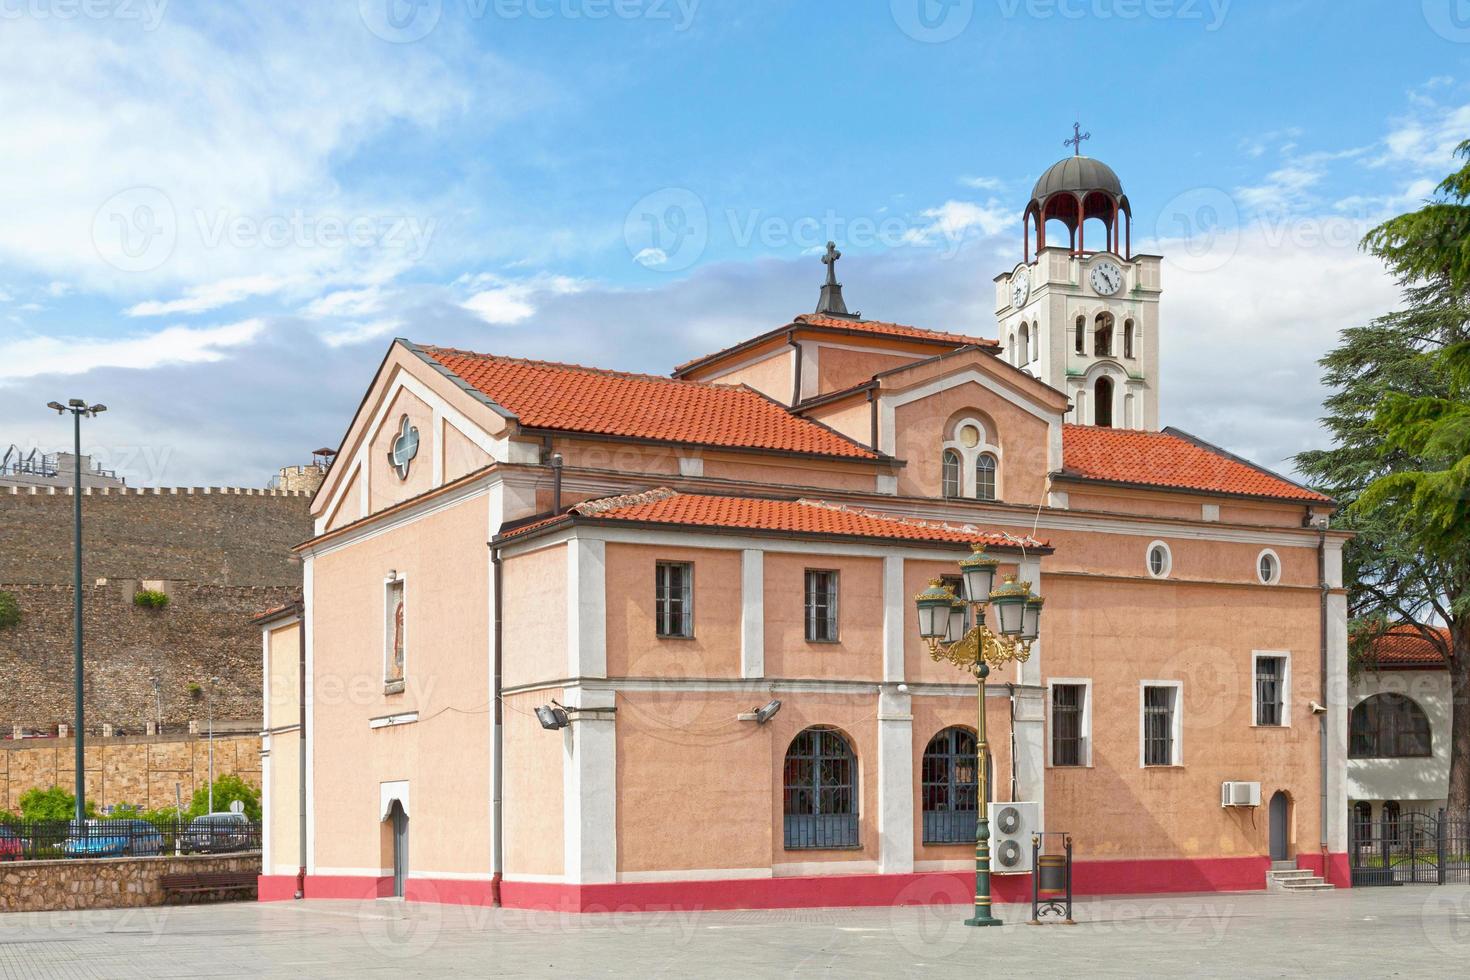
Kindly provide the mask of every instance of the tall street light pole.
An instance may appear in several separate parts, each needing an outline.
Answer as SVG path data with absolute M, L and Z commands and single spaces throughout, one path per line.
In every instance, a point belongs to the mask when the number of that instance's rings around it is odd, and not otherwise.
M 75 788 L 75 818 L 80 824 L 85 818 L 83 631 L 82 554 L 82 476 L 80 423 L 83 416 L 94 417 L 107 409 L 103 404 L 87 405 L 84 400 L 72 398 L 66 405 L 53 401 L 46 406 L 60 414 L 71 413 L 74 418 L 74 493 L 74 561 L 73 576 L 74 610 Z

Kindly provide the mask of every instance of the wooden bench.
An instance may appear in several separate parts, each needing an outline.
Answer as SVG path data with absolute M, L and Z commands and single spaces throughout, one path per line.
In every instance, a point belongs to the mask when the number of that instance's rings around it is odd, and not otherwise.
M 192 894 L 222 891 L 233 891 L 254 888 L 257 884 L 257 876 L 256 872 L 207 872 L 163 875 L 159 880 L 166 895 L 175 894 Z

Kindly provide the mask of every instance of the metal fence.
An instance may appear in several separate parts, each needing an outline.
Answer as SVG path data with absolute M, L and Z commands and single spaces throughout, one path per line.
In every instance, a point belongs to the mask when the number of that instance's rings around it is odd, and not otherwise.
M 1352 886 L 1388 886 L 1408 884 L 1470 883 L 1470 813 L 1451 814 L 1441 808 L 1437 813 L 1411 812 L 1389 815 L 1376 821 L 1354 821 L 1350 823 L 1349 859 Z
M 141 819 L 95 819 L 83 821 L 19 821 L 0 824 L 0 861 L 41 860 L 191 854 L 219 854 L 258 850 L 261 845 L 261 824 L 247 820 L 221 819 L 222 814 L 186 820 L 152 822 Z

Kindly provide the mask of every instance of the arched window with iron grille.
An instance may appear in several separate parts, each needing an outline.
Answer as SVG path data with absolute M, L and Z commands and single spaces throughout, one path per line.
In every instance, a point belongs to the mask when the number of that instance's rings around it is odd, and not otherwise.
M 955 725 L 942 730 L 930 740 L 923 754 L 921 780 L 923 836 L 924 843 L 972 843 L 976 840 L 977 808 L 976 737 L 974 731 Z M 993 761 L 987 755 L 987 777 L 991 772 Z
M 858 847 L 857 769 L 855 756 L 846 737 L 834 728 L 817 726 L 803 730 L 793 740 L 786 753 L 783 778 L 784 844 L 785 849 L 829 849 Z
M 1426 714 L 1416 702 L 1402 694 L 1385 692 L 1370 696 L 1353 708 L 1350 718 L 1350 758 L 1393 758 L 1426 757 L 1432 755 L 1432 741 L 1430 725 Z

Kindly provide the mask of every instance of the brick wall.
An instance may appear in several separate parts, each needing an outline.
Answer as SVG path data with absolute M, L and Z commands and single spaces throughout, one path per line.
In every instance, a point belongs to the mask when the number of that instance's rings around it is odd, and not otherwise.
M 191 688 L 218 676 L 214 705 L 215 720 L 258 721 L 261 715 L 260 633 L 249 621 L 258 612 L 293 599 L 299 592 L 302 572 L 288 549 L 311 535 L 307 495 L 281 492 L 200 490 L 88 492 L 83 495 L 85 677 L 88 733 L 100 733 L 103 723 L 137 734 L 158 715 L 153 678 L 159 678 L 165 730 L 187 730 L 189 721 L 205 722 L 207 702 Z M 50 732 L 73 715 L 72 614 L 72 496 L 68 493 L 0 492 L 0 589 L 16 594 L 23 619 L 17 626 L 0 630 L 0 733 L 17 725 Z M 170 598 L 164 610 L 141 609 L 133 604 L 133 595 L 141 588 L 161 588 Z
M 89 739 L 85 747 L 86 796 L 100 808 L 125 802 L 151 809 L 175 805 L 177 795 L 187 807 L 196 789 L 208 786 L 209 739 L 187 737 L 121 737 Z M 29 789 L 57 786 L 73 790 L 75 743 L 71 738 L 0 740 L 0 809 L 18 811 L 20 796 Z M 234 774 L 258 789 L 261 785 L 260 739 L 257 735 L 218 737 L 214 740 L 214 775 Z

